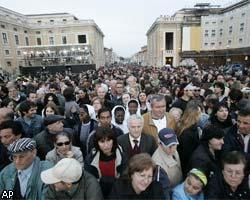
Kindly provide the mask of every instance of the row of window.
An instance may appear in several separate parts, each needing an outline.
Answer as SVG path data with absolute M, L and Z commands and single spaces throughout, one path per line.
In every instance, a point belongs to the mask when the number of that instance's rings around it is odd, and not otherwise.
M 241 17 L 245 17 L 245 12 L 243 13 L 241 13 Z M 231 15 L 230 20 L 233 20 L 235 18 L 232 16 Z M 206 21 L 205 24 L 207 25 L 211 22 L 208 21 Z M 216 24 L 216 21 L 213 21 L 210 23 L 215 24 Z M 223 23 L 224 21 L 225 20 L 220 20 L 220 23 Z
M 86 35 L 78 35 L 78 43 L 81 44 L 86 44 L 87 42 L 87 40 Z M 7 33 L 3 32 L 2 33 L 2 40 L 4 45 L 7 45 L 9 43 Z M 49 36 L 49 45 L 55 45 L 55 38 L 51 36 L 50 38 Z M 19 36 L 18 35 L 14 35 L 14 40 L 16 45 L 19 45 L 20 44 L 19 40 Z M 42 45 L 42 39 L 41 37 L 37 37 L 36 40 L 36 45 Z M 66 36 L 62 36 L 62 44 L 67 44 L 67 38 Z M 28 46 L 29 46 L 29 39 L 26 35 L 25 40 L 25 45 Z
M 50 24 L 54 24 L 55 20 L 50 20 L 50 22 L 49 20 Z M 67 21 L 67 19 L 62 19 L 62 22 L 66 23 Z M 38 20 L 37 23 L 40 24 L 42 23 L 42 20 Z
M 240 32 L 244 32 L 244 23 L 241 23 L 240 26 L 239 32 L 240 30 Z M 211 30 L 212 34 L 211 32 L 211 37 L 215 37 L 216 35 L 216 30 Z M 233 30 L 233 28 L 231 25 L 228 29 L 228 33 L 231 34 L 232 34 Z M 205 33 L 204 36 L 207 37 L 209 36 L 208 32 L 210 31 L 206 30 L 205 29 Z M 223 34 L 223 29 L 220 29 L 219 31 L 219 35 L 222 36 Z
M 5 51 L 4 49 L 4 52 L 6 56 L 10 56 L 11 53 L 10 50 L 6 49 Z M 17 56 L 21 56 L 21 51 L 19 50 L 16 51 Z
M 4 29 L 7 27 L 3 24 L 1 24 L 1 28 Z M 16 33 L 18 30 L 15 26 L 13 29 Z M 24 33 L 27 34 L 29 32 L 26 30 L 24 30 Z
M 243 43 L 243 39 L 241 38 L 239 38 L 238 41 L 239 44 L 242 44 Z M 232 40 L 228 40 L 227 43 L 227 45 L 231 45 L 232 44 Z M 215 46 L 215 43 L 213 42 L 211 43 L 210 44 L 211 47 L 213 47 Z M 209 44 L 208 43 L 204 43 L 204 46 L 207 47 L 209 46 Z M 222 46 L 222 42 L 219 42 L 218 45 L 221 46 Z

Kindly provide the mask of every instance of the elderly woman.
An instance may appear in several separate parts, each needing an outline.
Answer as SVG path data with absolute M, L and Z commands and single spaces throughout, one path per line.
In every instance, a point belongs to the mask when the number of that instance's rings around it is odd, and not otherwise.
M 231 151 L 233 152 L 229 152 L 223 156 L 222 161 L 222 170 L 218 176 L 214 176 L 209 182 L 206 188 L 205 193 L 205 199 L 238 199 L 236 200 L 250 199 L 249 177 L 245 175 L 245 171 L 247 163 L 245 156 L 240 152 L 236 151 Z
M 153 174 L 155 165 L 149 154 L 143 153 L 141 154 L 137 154 L 130 159 L 128 166 L 127 172 L 127 176 L 116 181 L 109 196 L 109 199 L 149 199 L 147 200 L 156 199 L 165 199 L 164 196 L 161 184 L 158 182 L 153 181 Z
M 59 161 L 64 158 L 74 158 L 80 162 L 83 166 L 83 157 L 80 148 L 73 146 L 72 145 L 72 138 L 70 134 L 66 132 L 62 132 L 58 134 L 57 134 L 54 139 L 54 149 L 48 152 L 46 156 L 46 160 L 50 161 L 54 164 L 55 164 Z
M 94 136 L 94 149 L 87 156 L 85 162 L 84 168 L 98 179 L 99 179 L 100 185 L 105 199 L 108 195 L 113 185 L 114 180 L 120 176 L 125 166 L 125 159 L 121 149 L 118 145 L 116 135 L 112 128 L 106 127 L 98 127 Z

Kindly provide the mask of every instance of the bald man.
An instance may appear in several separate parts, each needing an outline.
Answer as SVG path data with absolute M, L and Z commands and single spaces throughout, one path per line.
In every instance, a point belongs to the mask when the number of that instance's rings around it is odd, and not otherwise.
M 5 121 L 10 120 L 14 120 L 14 113 L 12 109 L 8 108 L 7 108 L 3 107 L 5 108 L 0 108 L 0 124 Z

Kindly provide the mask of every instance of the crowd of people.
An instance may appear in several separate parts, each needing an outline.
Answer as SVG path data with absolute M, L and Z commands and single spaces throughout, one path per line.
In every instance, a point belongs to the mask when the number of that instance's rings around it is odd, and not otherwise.
M 5 77 L 0 80 L 0 192 L 1 198 L 8 198 L 5 191 L 13 191 L 12 199 L 86 199 L 90 200 L 107 199 L 155 199 L 192 200 L 215 199 L 250 199 L 250 77 L 246 70 L 242 76 L 225 75 L 217 68 L 182 67 L 174 68 L 169 67 L 155 68 L 132 66 L 124 67 L 101 68 L 97 70 L 89 70 L 78 74 L 70 73 L 49 75 L 38 77 L 27 77 L 21 76 L 14 80 Z

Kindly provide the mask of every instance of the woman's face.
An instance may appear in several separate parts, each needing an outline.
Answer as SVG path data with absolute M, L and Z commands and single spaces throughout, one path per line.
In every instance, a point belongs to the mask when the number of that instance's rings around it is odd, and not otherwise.
M 147 97 L 145 93 L 143 92 L 139 94 L 139 98 L 140 102 L 146 102 Z
M 63 155 L 67 155 L 67 154 L 71 149 L 71 143 L 68 137 L 66 136 L 57 136 L 56 142 L 55 146 L 56 145 L 57 152 Z
M 228 109 L 225 107 L 220 107 L 218 111 L 216 113 L 217 119 L 222 122 L 226 120 L 228 116 Z
M 211 138 L 213 139 L 209 140 L 209 147 L 213 149 L 214 150 L 221 150 L 224 143 L 224 139 L 222 138 L 218 139 L 220 138 Z
M 141 172 L 137 172 L 133 173 L 131 177 L 132 181 L 132 186 L 136 193 L 139 194 L 147 189 L 147 188 L 151 183 L 153 179 L 153 168 L 149 168 L 149 169 L 146 170 L 146 169 Z
M 180 112 L 176 110 L 172 110 L 171 113 L 177 123 L 179 122 L 181 117 L 181 113 Z
M 7 106 L 7 108 L 9 108 L 13 110 L 14 110 L 14 106 L 15 108 L 13 101 L 10 101 Z
M 51 107 L 47 107 L 45 113 L 46 116 L 53 115 L 55 114 L 55 112 Z
M 79 96 L 77 97 L 81 98 L 84 98 L 86 94 L 83 90 L 79 90 Z
M 202 191 L 203 186 L 201 182 L 201 181 L 194 177 L 194 176 L 191 175 L 187 177 L 184 183 L 184 189 L 188 194 L 192 196 L 196 195 L 200 192 Z
M 130 115 L 131 114 L 132 116 L 132 114 L 136 114 L 138 108 L 138 104 L 134 102 L 130 102 L 132 103 L 129 103 L 128 107 Z
M 127 105 L 127 104 L 130 99 L 130 98 L 129 94 L 124 94 L 122 97 L 123 104 L 126 105 Z
M 102 107 L 101 102 L 99 100 L 95 100 L 93 103 L 94 110 L 97 111 L 101 109 Z
M 108 156 L 112 154 L 113 141 L 112 139 L 104 138 L 100 140 L 99 139 L 98 144 L 100 149 L 104 154 Z

